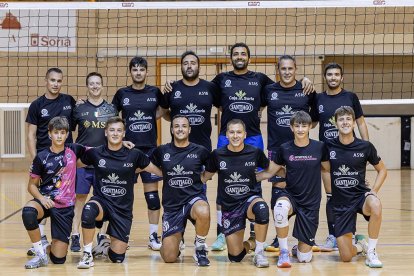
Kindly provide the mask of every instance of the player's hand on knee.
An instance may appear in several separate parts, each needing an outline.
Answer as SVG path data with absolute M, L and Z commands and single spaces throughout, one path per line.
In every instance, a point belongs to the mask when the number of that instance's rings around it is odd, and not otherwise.
M 50 199 L 50 198 L 42 197 L 44 198 L 40 199 L 41 204 L 47 209 L 53 208 L 55 205 L 53 201 L 53 200 Z

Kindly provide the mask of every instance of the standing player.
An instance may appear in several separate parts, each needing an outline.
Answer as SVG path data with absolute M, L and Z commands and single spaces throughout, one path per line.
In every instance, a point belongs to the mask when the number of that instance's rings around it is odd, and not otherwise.
M 352 234 L 356 229 L 356 219 L 357 213 L 361 213 L 368 222 L 368 231 L 369 239 L 367 244 L 365 240 L 361 240 L 357 241 L 357 245 L 362 245 L 362 249 L 366 254 L 366 265 L 370 267 L 382 267 L 382 263 L 378 258 L 376 251 L 376 246 L 378 239 L 382 218 L 382 206 L 380 200 L 377 195 L 387 175 L 387 170 L 382 160 L 377 154 L 375 147 L 369 142 L 356 138 L 353 131 L 355 124 L 355 114 L 352 108 L 348 106 L 337 108 L 334 115 L 336 126 L 339 132 L 339 136 L 326 142 L 330 157 L 332 192 L 332 202 L 335 219 L 334 230 L 338 245 L 340 255 L 342 262 L 349 262 L 359 249 L 352 243 Z M 369 187 L 366 183 L 365 178 L 367 161 L 373 165 L 378 174 L 372 187 Z
M 151 163 L 149 159 L 142 151 L 135 149 L 130 150 L 123 146 L 122 141 L 125 136 L 125 123 L 120 117 L 113 117 L 107 120 L 105 131 L 105 135 L 108 140 L 107 144 L 96 148 L 89 149 L 81 159 L 84 164 L 93 166 L 95 170 L 95 184 L 94 195 L 84 207 L 82 213 L 82 229 L 84 248 L 83 256 L 78 265 L 78 268 L 87 269 L 94 266 L 92 254 L 92 243 L 96 224 L 102 225 L 103 221 L 109 221 L 107 233 L 111 236 L 110 246 L 108 252 L 104 252 L 113 263 L 122 263 L 125 257 L 125 253 L 127 248 L 132 223 L 134 195 L 135 171 L 138 169 L 143 169 L 162 177 L 162 172 L 155 166 Z
M 315 244 L 315 237 L 319 222 L 319 212 L 321 197 L 321 170 L 328 175 L 330 171 L 328 155 L 324 143 L 309 139 L 309 132 L 312 126 L 312 120 L 308 113 L 304 111 L 297 111 L 290 119 L 290 128 L 294 135 L 294 140 L 282 144 L 274 154 L 273 159 L 277 165 L 272 164 L 269 169 L 258 174 L 258 180 L 262 180 L 274 175 L 282 166 L 286 166 L 286 188 L 280 190 L 276 196 L 272 199 L 272 206 L 277 234 L 280 247 L 280 253 L 277 266 L 281 268 L 286 268 L 291 267 L 287 239 L 289 228 L 289 224 L 288 219 L 295 214 L 296 217 L 293 235 L 299 241 L 295 251 L 297 257 L 300 262 L 310 262 L 312 258 L 312 248 Z
M 86 83 L 88 91 L 88 97 L 85 103 L 77 105 L 73 112 L 73 121 L 78 127 L 78 136 L 76 142 L 88 147 L 95 147 L 106 144 L 106 140 L 104 130 L 107 121 L 110 117 L 114 117 L 118 113 L 113 105 L 102 99 L 103 81 L 102 75 L 96 72 L 92 72 L 86 76 Z M 92 166 L 77 169 L 76 190 L 75 217 L 74 217 L 71 240 L 71 251 L 77 252 L 81 250 L 79 228 L 81 220 L 82 209 L 85 203 L 91 187 L 94 181 L 94 170 Z M 98 235 L 98 245 L 105 237 L 105 226 Z
M 258 167 L 265 168 L 269 167 L 269 161 L 260 149 L 244 143 L 246 136 L 246 130 L 244 122 L 238 119 L 233 119 L 228 122 L 226 128 L 226 135 L 230 143 L 226 146 L 217 149 L 213 151 L 206 165 L 205 179 L 211 179 L 215 172 L 218 172 L 218 188 L 217 193 L 221 200 L 223 216 L 222 219 L 223 231 L 226 237 L 226 241 L 228 250 L 228 257 L 231 262 L 240 262 L 251 248 L 256 251 L 252 262 L 258 267 L 268 267 L 269 265 L 267 258 L 264 254 L 264 247 L 269 219 L 269 209 L 266 203 L 261 197 L 261 190 L 256 180 L 256 172 Z M 247 219 L 255 222 L 254 228 L 255 232 L 255 242 L 247 241 L 243 242 L 246 220 Z
M 368 141 L 369 139 L 367 126 L 365 122 L 361 105 L 357 96 L 355 93 L 344 90 L 341 86 L 343 79 L 343 69 L 338 63 L 330 63 L 325 67 L 324 76 L 327 85 L 327 89 L 325 92 L 316 94 L 315 107 L 319 123 L 319 140 L 325 142 L 338 136 L 338 130 L 335 123 L 334 114 L 336 109 L 343 106 L 350 106 L 354 110 L 356 117 L 356 122 L 362 139 Z M 329 234 L 324 245 L 320 248 L 324 251 L 328 251 L 337 250 L 336 241 L 334 237 L 334 218 L 332 213 L 330 184 L 327 179 L 323 179 L 324 184 L 327 195 L 327 199 L 326 210 Z
M 268 122 L 267 126 L 268 138 L 268 156 L 271 161 L 273 156 L 279 149 L 282 144 L 294 139 L 294 134 L 291 129 L 290 118 L 298 111 L 303 111 L 309 113 L 314 104 L 315 93 L 305 94 L 299 81 L 296 80 L 296 62 L 295 58 L 289 55 L 284 55 L 278 58 L 277 69 L 280 77 L 280 81 L 266 86 L 264 90 L 264 102 L 267 107 Z M 270 178 L 272 184 L 272 195 L 271 199 L 272 210 L 279 193 L 282 192 L 280 188 L 284 186 L 285 179 L 277 176 Z M 277 237 L 272 244 L 265 249 L 268 251 L 276 251 L 279 246 Z
M 69 134 L 69 125 L 68 120 L 64 117 L 54 117 L 48 124 L 48 136 L 51 140 L 51 146 L 40 151 L 36 155 L 32 164 L 28 186 L 28 191 L 34 198 L 25 205 L 22 212 L 22 219 L 25 227 L 33 244 L 33 248 L 35 253 L 35 257 L 26 263 L 25 268 L 30 269 L 48 265 L 48 259 L 46 251 L 41 240 L 41 234 L 39 228 L 39 221 L 47 217 L 51 217 L 51 229 L 52 243 L 50 253 L 50 260 L 55 264 L 63 264 L 66 260 L 67 251 L 74 212 L 75 196 L 76 165 L 78 157 L 82 155 L 85 149 L 81 146 L 76 144 L 64 144 Z
M 201 176 L 205 163 L 209 156 L 209 151 L 202 146 L 189 142 L 189 135 L 191 131 L 189 119 L 184 115 L 177 115 L 173 117 L 171 128 L 171 132 L 173 136 L 173 142 L 159 147 L 155 151 L 153 155 L 153 161 L 155 165 L 162 168 L 163 176 L 163 194 L 162 205 L 164 209 L 163 220 L 163 231 L 161 253 L 163 260 L 168 263 L 175 262 L 179 253 L 179 249 L 181 240 L 186 227 L 187 219 L 194 223 L 196 235 L 195 240 L 195 249 L 194 258 L 198 266 L 209 266 L 210 262 L 207 257 L 206 245 L 205 241 L 209 230 L 210 222 L 210 209 L 204 191 Z
M 75 106 L 75 100 L 71 96 L 60 93 L 63 80 L 63 74 L 61 69 L 57 68 L 49 68 L 46 73 L 45 82 L 46 90 L 45 94 L 41 96 L 32 102 L 29 108 L 26 120 L 28 124 L 28 138 L 27 142 L 30 155 L 33 160 L 36 155 L 36 153 L 43 149 L 50 147 L 51 141 L 48 135 L 48 124 L 51 119 L 57 116 L 63 116 L 67 118 L 69 122 L 69 129 L 66 143 L 72 143 L 72 137 L 71 132 L 75 126 L 72 123 L 72 111 Z M 44 231 L 44 226 L 47 220 L 43 220 L 39 226 L 40 231 L 44 247 L 48 246 L 48 242 Z M 28 250 L 27 255 L 35 255 L 33 247 Z
M 162 94 L 158 88 L 154 86 L 146 85 L 147 69 L 148 65 L 146 60 L 141 57 L 133 57 L 129 64 L 129 70 L 133 84 L 117 91 L 112 102 L 119 112 L 121 110 L 122 117 L 126 122 L 126 140 L 130 141 L 136 145 L 134 146 L 144 152 L 147 156 L 151 156 L 157 145 L 157 128 L 156 119 L 162 116 L 168 107 Z M 160 213 L 160 201 L 158 191 L 158 181 L 162 179 L 147 172 L 140 173 L 143 184 L 145 197 L 148 209 L 148 216 L 150 225 L 149 234 L 149 242 L 148 247 L 154 250 L 160 250 L 161 244 L 158 238 L 158 224 Z

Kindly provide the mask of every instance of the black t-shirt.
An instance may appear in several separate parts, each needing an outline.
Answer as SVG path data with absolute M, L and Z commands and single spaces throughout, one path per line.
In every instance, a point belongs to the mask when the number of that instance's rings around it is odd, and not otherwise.
M 145 87 L 141 90 L 134 89 L 130 86 L 119 89 L 114 96 L 112 103 L 118 111 L 122 111 L 122 117 L 126 122 L 126 135 L 125 140 L 133 142 L 137 148 L 151 148 L 156 147 L 157 141 L 156 111 L 159 105 L 164 108 L 169 108 L 160 90 L 156 86 L 145 85 Z
M 195 197 L 204 194 L 203 184 L 200 177 L 207 159 L 209 156 L 209 151 L 202 146 L 192 143 L 183 148 L 176 147 L 173 143 L 168 143 L 157 148 L 153 153 L 152 160 L 155 165 L 161 168 L 163 173 L 162 204 L 165 211 L 170 212 L 177 211 L 185 204 Z
M 365 178 L 367 162 L 375 166 L 380 162 L 381 158 L 377 155 L 377 151 L 374 146 L 370 142 L 359 139 L 355 137 L 353 142 L 349 145 L 345 145 L 340 142 L 338 137 L 327 141 L 326 145 L 329 152 L 331 171 L 332 200 L 335 205 L 346 205 L 351 204 L 354 199 L 371 190 L 365 183 Z
M 37 153 L 32 163 L 30 173 L 31 177 L 39 177 L 41 181 L 39 188 L 40 193 L 54 201 L 56 208 L 63 208 L 73 206 L 75 202 L 76 163 L 78 158 L 82 156 L 85 151 L 84 147 L 79 144 L 65 144 L 64 150 L 58 153 L 51 152 L 50 148 L 46 148 Z
M 105 132 L 104 129 L 106 125 L 107 120 L 112 117 L 117 115 L 118 113 L 114 106 L 104 100 L 102 103 L 97 106 L 88 101 L 82 104 L 76 106 L 73 112 L 73 118 L 74 122 L 78 125 L 78 136 L 76 142 L 83 145 L 91 147 L 95 147 L 106 144 Z
M 218 74 L 212 81 L 214 83 L 220 88 L 220 105 L 222 108 L 222 115 L 221 120 L 220 135 L 225 135 L 226 133 L 227 123 L 232 119 L 241 119 L 246 125 L 247 137 L 261 135 L 259 114 L 260 108 L 264 106 L 262 95 L 263 88 L 267 85 L 273 83 L 273 81 L 263 73 L 249 71 L 242 75 L 237 75 L 232 71 Z
M 149 165 L 150 161 L 148 157 L 141 151 L 137 149 L 132 149 L 130 150 L 124 147 L 117 151 L 113 151 L 108 148 L 106 144 L 98 147 L 87 150 L 81 159 L 84 164 L 89 165 L 93 165 L 95 173 L 95 179 L 93 193 L 95 196 L 99 196 L 103 200 L 114 207 L 118 211 L 128 217 L 132 217 L 132 212 L 134 197 L 135 172 L 137 168 L 143 169 Z
M 338 131 L 335 125 L 334 112 L 340 107 L 347 106 L 352 107 L 355 113 L 355 118 L 357 119 L 364 115 L 363 114 L 362 108 L 357 95 L 355 93 L 343 90 L 341 92 L 335 95 L 329 95 L 325 92 L 316 94 L 315 103 L 315 112 L 317 115 L 317 119 L 319 122 L 320 127 L 319 132 L 319 140 L 324 142 L 330 139 L 336 138 L 338 135 Z
M 72 119 L 72 112 L 75 106 L 75 101 L 73 97 L 66 94 L 60 94 L 57 98 L 52 100 L 45 97 L 45 95 L 41 96 L 31 103 L 28 112 L 26 119 L 27 123 L 37 126 L 36 137 L 36 147 L 37 151 L 51 146 L 51 141 L 48 135 L 48 124 L 51 119 L 58 116 L 64 116 L 68 119 L 70 126 L 68 137 L 66 143 L 72 143 L 72 136 L 71 131 L 75 130 L 75 125 Z
M 312 210 L 318 210 L 320 206 L 321 196 L 321 162 L 328 161 L 329 157 L 325 145 L 321 142 L 310 139 L 308 146 L 300 147 L 296 146 L 293 140 L 282 144 L 277 153 L 274 159 L 275 163 L 281 165 L 286 165 L 286 189 L 290 195 L 294 198 L 295 202 L 302 206 Z
M 268 134 L 268 150 L 276 150 L 282 144 L 295 138 L 290 128 L 290 120 L 294 113 L 298 111 L 304 111 L 311 114 L 312 120 L 316 122 L 316 116 L 309 109 L 314 105 L 315 93 L 304 95 L 302 86 L 300 82 L 296 81 L 296 83 L 293 87 L 287 88 L 281 87 L 280 82 L 265 86 L 264 92 L 264 101 L 267 106 L 268 122 L 267 126 Z
M 218 195 L 222 200 L 222 209 L 226 211 L 234 209 L 245 202 L 250 197 L 256 195 L 260 196 L 260 185 L 257 185 L 256 176 L 257 167 L 266 168 L 269 166 L 269 161 L 261 150 L 253 146 L 245 144 L 243 150 L 239 152 L 233 152 L 227 149 L 227 146 L 215 150 L 211 153 L 206 165 L 206 171 L 211 172 L 218 172 L 218 186 L 217 191 Z
M 189 138 L 191 142 L 199 144 L 211 151 L 212 147 L 210 138 L 212 129 L 211 122 L 211 112 L 212 106 L 219 106 L 219 102 L 217 88 L 213 83 L 200 79 L 199 83 L 194 86 L 188 86 L 184 84 L 182 80 L 175 82 L 172 86 L 172 93 L 166 93 L 165 96 L 171 111 L 171 118 L 179 114 L 186 115 L 190 121 L 191 131 Z

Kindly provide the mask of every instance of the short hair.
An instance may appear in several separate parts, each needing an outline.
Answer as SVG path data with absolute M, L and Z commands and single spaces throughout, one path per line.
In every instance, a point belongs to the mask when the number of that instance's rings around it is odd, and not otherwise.
M 181 114 L 177 114 L 173 116 L 171 120 L 171 128 L 173 125 L 173 121 L 178 118 L 185 118 L 188 122 L 190 126 L 190 122 L 188 116 Z
M 52 67 L 48 69 L 46 73 L 46 76 L 44 77 L 48 78 L 49 74 L 53 72 L 58 73 L 63 75 L 63 73 L 61 69 L 56 67 Z
M 148 64 L 146 59 L 142 57 L 138 56 L 134 56 L 130 61 L 129 66 L 129 71 L 131 71 L 132 67 L 142 67 L 146 69 L 148 68 Z
M 335 120 L 336 123 L 338 118 L 338 117 L 346 115 L 351 115 L 351 116 L 354 122 L 355 120 L 355 113 L 352 107 L 348 106 L 344 106 L 337 108 L 334 114 Z
M 195 56 L 197 59 L 199 66 L 200 64 L 200 60 L 198 56 L 194 51 L 190 50 L 186 51 L 181 55 L 181 65 L 183 61 L 186 56 L 191 55 Z
M 296 68 L 296 60 L 293 56 L 289 55 L 283 55 L 279 57 L 278 60 L 277 64 L 277 68 L 280 68 L 280 64 L 282 60 L 291 60 L 295 63 L 294 64 Z
M 324 72 L 324 76 L 326 76 L 328 70 L 331 69 L 339 69 L 340 71 L 341 77 L 343 74 L 343 70 L 342 66 L 335 62 L 330 62 L 332 63 L 328 63 L 325 67 Z
M 122 123 L 125 130 L 126 126 L 126 124 L 124 120 L 121 117 L 117 116 L 112 116 L 114 117 L 110 117 L 107 121 L 105 126 L 105 130 L 107 130 L 109 127 L 109 125 L 117 123 Z
M 59 130 L 65 130 L 67 133 L 69 130 L 69 123 L 68 119 L 64 116 L 58 116 L 51 119 L 48 124 L 48 131 Z
M 290 124 L 292 127 L 295 123 L 300 124 L 308 124 L 308 125 L 312 124 L 312 120 L 310 116 L 307 112 L 301 110 L 294 113 L 290 119 Z
M 250 50 L 247 44 L 242 42 L 237 42 L 239 43 L 235 43 L 234 46 L 233 44 L 230 50 L 230 56 L 234 55 L 233 54 L 233 50 L 238 47 L 242 47 L 246 48 L 248 56 L 249 59 L 250 57 Z
M 89 78 L 95 76 L 99 77 L 101 79 L 101 83 L 103 86 L 103 78 L 101 74 L 97 72 L 92 72 L 88 74 L 86 78 L 86 85 L 88 85 Z
M 241 124 L 243 127 L 244 131 L 246 131 L 246 126 L 244 122 L 240 119 L 231 119 L 227 124 L 227 130 L 228 130 L 230 125 Z

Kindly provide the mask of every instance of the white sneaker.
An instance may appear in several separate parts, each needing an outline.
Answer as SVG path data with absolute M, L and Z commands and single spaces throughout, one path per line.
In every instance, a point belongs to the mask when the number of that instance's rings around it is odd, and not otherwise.
M 256 267 L 261 268 L 269 267 L 269 263 L 267 257 L 265 256 L 263 251 L 261 251 L 256 254 L 255 254 L 253 258 L 253 262 Z
M 99 244 L 97 244 L 94 248 L 93 246 L 92 252 L 92 256 L 96 257 L 103 256 L 107 256 L 108 254 L 108 250 L 110 246 L 110 239 L 108 238 L 104 238 L 100 240 Z
M 153 250 L 155 251 L 159 251 L 162 245 L 158 238 L 157 233 L 153 232 L 149 237 L 149 240 L 148 247 Z
M 44 235 L 42 237 L 41 235 L 41 239 L 42 245 L 44 250 L 46 251 L 47 247 L 50 245 L 47 239 L 47 237 L 48 236 Z M 36 253 L 33 246 L 27 251 L 27 255 L 30 256 L 35 256 L 36 254 Z
M 94 266 L 93 257 L 91 253 L 87 252 L 84 251 L 83 254 L 82 258 L 79 262 L 77 266 L 78 269 L 89 269 L 89 268 Z
M 30 260 L 25 264 L 25 268 L 28 269 L 32 269 L 44 266 L 47 266 L 48 262 L 48 258 L 47 254 L 43 254 L 36 252 L 35 257 Z
M 371 268 L 382 268 L 383 266 L 382 262 L 380 261 L 376 252 L 376 249 L 372 249 L 367 252 L 365 264 Z
M 368 251 L 368 244 L 366 240 L 364 235 L 356 235 L 355 240 L 356 240 L 356 244 L 355 245 L 357 249 L 357 253 L 359 254 L 366 255 Z
M 328 237 L 327 237 L 324 245 L 319 246 L 320 250 L 323 252 L 328 252 L 337 251 L 338 249 L 336 241 L 336 238 L 332 235 L 328 235 Z

